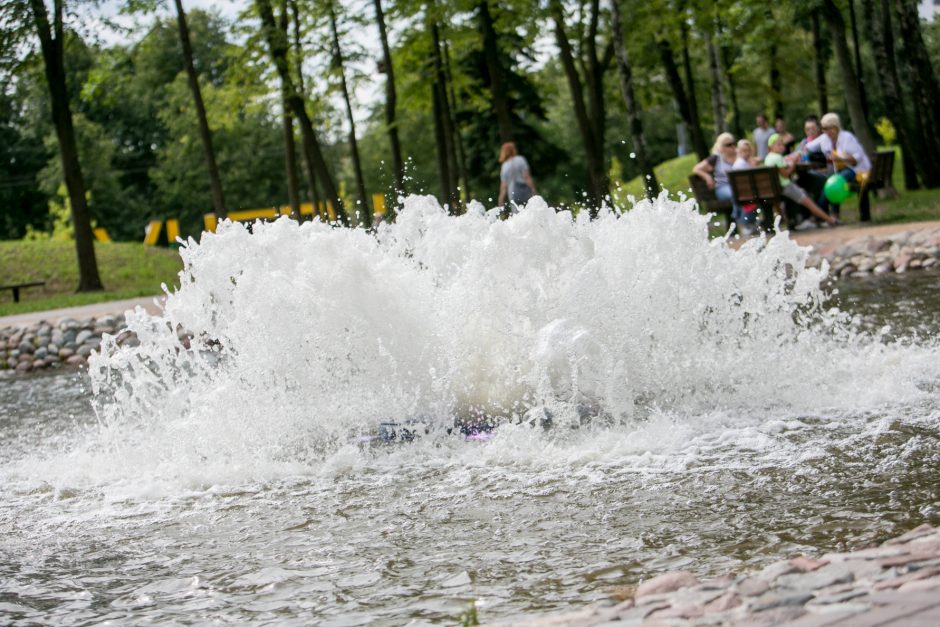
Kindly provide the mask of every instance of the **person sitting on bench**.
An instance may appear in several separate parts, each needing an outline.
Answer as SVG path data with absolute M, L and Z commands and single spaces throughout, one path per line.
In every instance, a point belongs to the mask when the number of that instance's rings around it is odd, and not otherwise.
M 841 122 L 839 116 L 831 112 L 824 115 L 821 120 L 822 134 L 805 145 L 805 150 L 810 153 L 820 151 L 826 155 L 827 161 L 832 162 L 833 170 L 848 182 L 852 183 L 863 177 L 867 178 L 868 173 L 873 165 L 856 136 L 851 132 L 841 129 Z M 829 210 L 829 202 L 824 193 L 819 196 L 818 203 L 825 210 Z M 833 213 L 838 216 L 839 212 L 838 206 L 833 205 Z
M 802 188 L 791 181 L 789 177 L 795 171 L 795 164 L 784 157 L 786 146 L 784 138 L 775 132 L 768 140 L 768 154 L 764 161 L 764 165 L 777 167 L 780 175 L 780 182 L 782 189 L 782 194 L 787 198 L 806 208 L 814 216 L 829 226 L 836 226 L 840 222 L 835 218 L 830 216 L 811 199 Z M 817 227 L 817 223 L 809 219 L 797 225 L 794 230 L 804 230 Z

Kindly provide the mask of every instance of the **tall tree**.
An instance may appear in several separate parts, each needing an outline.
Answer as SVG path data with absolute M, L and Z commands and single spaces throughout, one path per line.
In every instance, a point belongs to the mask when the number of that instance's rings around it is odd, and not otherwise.
M 395 189 L 399 194 L 406 191 L 404 171 L 404 164 L 398 130 L 397 113 L 397 96 L 394 69 L 388 38 L 386 23 L 381 0 L 374 0 L 374 4 L 383 57 L 382 67 L 384 71 L 386 80 L 385 85 L 385 118 L 392 156 L 393 174 L 395 182 Z
M 935 165 L 940 163 L 940 87 L 923 37 L 916 3 L 912 0 L 894 0 L 898 16 L 900 32 L 904 34 L 900 39 L 903 55 L 909 69 L 908 80 L 919 127 L 918 137 L 923 147 L 925 159 Z M 936 179 L 932 176 L 924 182 L 928 186 L 936 186 Z
M 300 211 L 295 142 L 294 138 L 293 119 L 289 103 L 289 94 L 288 87 L 282 79 L 281 86 L 282 123 L 283 129 L 286 178 L 288 191 L 288 199 L 291 210 L 291 217 L 298 222 L 302 219 Z M 287 38 L 288 28 L 288 8 L 285 2 L 279 17 L 279 27 Z
M 587 167 L 587 191 L 592 216 L 596 216 L 609 193 L 609 180 L 605 153 L 606 115 L 603 87 L 603 78 L 613 59 L 613 42 L 608 43 L 602 53 L 598 48 L 600 13 L 599 0 L 590 0 L 588 21 L 586 32 L 578 40 L 577 60 L 565 27 L 566 19 L 561 0 L 552 0 L 549 7 L 553 23 L 553 28 L 562 66 L 566 76 L 574 107 L 574 112 L 586 155 Z M 578 65 L 583 69 L 584 81 L 579 74 Z M 588 100 L 585 104 L 585 91 Z
M 667 82 L 672 92 L 681 118 L 690 130 L 693 149 L 700 159 L 706 158 L 710 152 L 700 126 L 693 124 L 693 119 L 691 103 L 684 87 L 671 45 L 666 38 L 657 38 L 656 43 L 666 75 Z
M 690 128 L 693 135 L 693 141 L 696 142 L 695 135 L 702 135 L 701 123 L 693 71 L 692 70 L 691 57 L 689 43 L 689 27 L 684 15 L 685 11 L 683 9 L 680 21 L 680 36 L 682 47 L 682 60 L 688 99 L 688 103 L 690 118 Z M 704 143 L 704 135 L 700 139 Z
M 435 135 L 438 146 L 438 157 L 443 197 L 453 215 L 459 213 L 458 175 L 457 157 L 453 119 L 448 92 L 447 77 L 443 55 L 436 3 L 432 0 L 427 7 L 427 17 L 431 43 L 431 61 L 433 76 L 432 88 L 435 124 Z
M 630 130 L 637 162 L 648 198 L 654 199 L 660 190 L 653 167 L 649 156 L 638 105 L 633 84 L 632 70 L 627 50 L 623 40 L 622 18 L 619 0 L 613 0 L 611 16 L 612 35 L 619 74 L 621 93 L 624 99 L 630 126 Z
M 713 112 L 715 134 L 717 135 L 727 130 L 726 119 L 726 106 L 719 59 L 719 54 L 710 28 L 707 24 L 702 33 L 705 40 L 711 77 L 711 96 Z
M 466 165 L 467 161 L 457 115 L 457 102 L 448 44 L 446 39 L 442 40 L 443 48 L 443 57 L 445 76 L 445 83 L 447 87 L 448 108 L 451 113 L 451 128 L 453 135 L 453 145 L 457 177 L 461 184 L 464 197 L 470 199 L 471 193 Z
M 297 0 L 288 0 L 290 7 L 292 26 L 292 45 L 294 55 L 293 59 L 296 77 L 296 88 L 302 98 L 306 98 L 306 89 L 303 69 L 304 59 L 300 10 Z M 316 172 L 312 161 L 308 158 L 306 149 L 301 152 L 306 172 L 306 177 L 308 192 L 316 212 L 319 212 L 321 200 L 316 180 Z M 290 104 L 286 100 L 284 106 L 291 110 Z M 326 214 L 322 214 L 320 219 L 327 220 Z M 285 98 L 290 94 L 285 92 Z M 293 115 L 291 117 L 293 123 Z
M 53 22 L 51 28 L 44 0 L 30 0 L 29 3 L 36 32 L 40 41 L 47 85 L 49 90 L 53 122 L 56 133 L 65 181 L 69 196 L 79 270 L 78 292 L 97 291 L 103 289 L 97 266 L 92 229 L 86 199 L 86 190 L 79 159 L 67 86 L 64 58 L 63 0 L 53 0 Z
M 227 214 L 220 177 L 218 169 L 205 107 L 194 62 L 191 40 L 185 12 L 181 0 L 174 0 L 177 14 L 177 20 L 184 65 L 192 95 L 198 121 L 199 132 L 209 176 L 214 211 L 219 218 L 224 218 Z
M 738 102 L 737 94 L 736 77 L 732 70 L 732 43 L 726 35 L 721 18 L 720 13 L 716 18 L 716 28 L 718 37 L 720 42 L 719 51 L 723 70 L 728 83 L 728 90 L 731 107 L 731 131 L 738 137 L 743 137 L 744 131 L 741 122 L 741 114 Z
M 337 219 L 340 223 L 348 225 L 349 221 L 340 196 L 328 168 L 305 106 L 304 98 L 297 92 L 290 74 L 287 55 L 288 49 L 288 41 L 284 32 L 277 27 L 270 0 L 255 0 L 261 21 L 263 33 L 279 77 L 287 88 L 289 105 L 300 125 L 301 129 L 304 149 L 306 156 L 322 186 L 328 202 L 332 202 Z
M 849 10 L 851 31 L 853 43 L 854 62 L 856 75 L 858 78 L 862 108 L 867 120 L 869 112 L 867 96 L 865 86 L 864 75 L 861 57 L 861 49 L 859 41 L 859 31 L 856 17 L 855 4 L 855 0 L 848 0 L 848 6 Z
M 845 96 L 853 129 L 863 147 L 868 154 L 874 155 L 876 151 L 876 145 L 862 105 L 862 98 L 859 83 L 847 45 L 845 23 L 840 10 L 833 0 L 823 0 L 823 16 L 829 28 L 842 78 Z
M 829 110 L 827 82 L 826 79 L 826 68 L 829 57 L 829 52 L 826 39 L 822 37 L 820 21 L 820 10 L 818 7 L 811 10 L 811 25 L 814 54 L 814 62 L 815 82 L 817 93 L 817 98 L 820 112 L 825 113 Z
M 333 63 L 340 81 L 340 89 L 345 105 L 349 127 L 349 142 L 361 211 L 359 213 L 358 220 L 368 228 L 372 223 L 372 212 L 369 206 L 369 200 L 365 186 L 358 146 L 355 123 L 350 94 L 347 83 L 345 66 L 339 38 L 337 20 L 334 2 L 330 0 L 327 5 L 331 30 L 333 49 Z
M 878 76 L 887 114 L 896 130 L 898 142 L 901 149 L 905 179 L 905 186 L 909 191 L 919 187 L 916 163 L 922 159 L 914 158 L 914 150 L 920 150 L 911 143 L 911 129 L 907 116 L 902 96 L 895 58 L 890 0 L 862 0 L 862 9 L 868 25 L 874 58 L 879 69 Z
M 478 17 L 483 39 L 483 47 L 487 71 L 490 81 L 491 101 L 496 114 L 500 138 L 501 142 L 508 142 L 513 140 L 511 115 L 508 100 L 503 83 L 500 55 L 499 42 L 490 10 L 490 0 L 481 0 L 478 4 Z

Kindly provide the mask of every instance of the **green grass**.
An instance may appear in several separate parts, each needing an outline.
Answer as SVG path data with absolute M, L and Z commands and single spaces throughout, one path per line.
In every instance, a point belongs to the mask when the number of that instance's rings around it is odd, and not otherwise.
M 106 290 L 98 292 L 75 293 L 78 282 L 78 269 L 74 243 L 69 241 L 0 241 L 0 285 L 44 279 L 46 285 L 20 290 L 20 303 L 13 303 L 12 290 L 0 290 L 0 315 L 8 315 L 160 294 L 162 282 L 172 287 L 178 283 L 177 274 L 182 268 L 182 261 L 175 250 L 145 246 L 139 243 L 96 243 L 96 255 L 101 278 Z
M 940 189 L 907 191 L 904 187 L 900 153 L 897 149 L 893 177 L 894 188 L 900 193 L 897 198 L 879 198 L 873 193 L 871 200 L 872 223 L 879 224 L 936 220 L 940 220 Z M 697 161 L 696 155 L 685 155 L 662 163 L 654 168 L 659 184 L 670 192 L 672 198 L 679 190 L 691 197 L 687 179 Z M 619 196 L 624 199 L 631 194 L 638 199 L 644 197 L 644 189 L 639 176 L 623 184 Z M 842 205 L 841 219 L 847 223 L 858 223 L 858 198 L 854 197 Z

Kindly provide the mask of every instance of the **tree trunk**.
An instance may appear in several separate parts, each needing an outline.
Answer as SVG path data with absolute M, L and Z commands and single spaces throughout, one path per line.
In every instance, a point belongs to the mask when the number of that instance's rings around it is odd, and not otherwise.
M 737 97 L 735 77 L 732 72 L 732 51 L 730 45 L 722 43 L 719 50 L 723 69 L 728 82 L 732 116 L 731 129 L 735 136 L 740 138 L 744 136 L 744 130 L 741 124 L 741 116 Z M 716 21 L 718 35 L 721 39 L 723 30 L 720 16 Z
M 846 40 L 845 23 L 841 13 L 833 0 L 823 0 L 823 14 L 829 28 L 836 54 L 836 58 L 841 70 L 843 81 L 845 96 L 854 132 L 867 153 L 873 158 L 876 153 L 876 145 L 862 107 L 861 94 Z
M 865 86 L 864 74 L 863 69 L 860 52 L 860 48 L 854 0 L 848 0 L 848 5 L 850 17 L 850 23 L 853 42 L 854 60 L 856 75 L 858 79 L 862 107 L 866 120 L 868 119 L 869 111 Z
M 448 179 L 445 200 L 449 205 L 450 213 L 454 215 L 460 214 L 459 208 L 457 160 L 455 141 L 455 135 L 447 90 L 447 81 L 441 49 L 441 40 L 436 16 L 431 16 L 430 30 L 432 41 L 432 60 L 434 72 L 434 86 L 437 96 L 437 104 L 440 109 L 440 122 L 443 134 L 443 144 L 444 152 L 441 158 L 447 162 L 446 172 Z
M 348 218 L 334 182 L 330 175 L 302 97 L 297 93 L 290 75 L 287 58 L 288 42 L 285 34 L 277 26 L 271 6 L 270 0 L 255 0 L 261 18 L 263 33 L 267 41 L 270 53 L 280 78 L 287 88 L 289 105 L 300 125 L 302 134 L 304 151 L 313 171 L 323 186 L 324 192 L 328 200 L 334 203 L 334 210 L 340 223 L 348 226 Z
M 444 65 L 448 99 L 448 107 L 452 114 L 451 123 L 454 135 L 453 142 L 455 149 L 456 162 L 458 178 L 462 184 L 464 198 L 470 199 L 471 193 L 466 165 L 466 155 L 460 130 L 457 120 L 457 102 L 451 70 L 451 66 L 448 43 L 445 38 L 443 42 Z
M 303 57 L 302 34 L 300 20 L 300 14 L 297 0 L 288 0 L 290 7 L 293 26 L 293 37 L 294 59 L 296 68 L 297 84 L 297 90 L 304 99 L 306 94 L 303 70 Z M 316 211 L 319 206 L 320 199 L 316 184 L 316 175 L 312 163 L 307 157 L 306 151 L 301 151 L 304 167 L 306 174 L 305 179 L 310 197 Z M 291 110 L 285 99 L 284 106 Z
M 615 0 L 612 4 L 612 33 L 619 74 L 621 92 L 626 106 L 634 149 L 634 153 L 643 179 L 647 197 L 653 200 L 659 192 L 659 187 L 653 167 L 650 161 L 638 105 L 636 99 L 633 85 L 632 70 L 623 38 L 622 22 L 619 1 Z
M 909 66 L 909 84 L 919 123 L 919 132 L 917 136 L 924 152 L 925 177 L 924 184 L 929 188 L 940 186 L 940 181 L 936 171 L 940 164 L 940 108 L 940 89 L 921 32 L 917 6 L 909 0 L 894 0 L 898 12 L 900 32 L 904 34 L 901 39 L 903 55 Z
M 898 143 L 901 148 L 906 189 L 913 190 L 919 187 L 915 164 L 917 160 L 912 158 L 913 148 L 910 139 L 910 127 L 901 95 L 900 82 L 897 73 L 891 19 L 890 0 L 862 0 L 863 10 L 868 26 L 876 65 L 880 69 L 878 76 L 886 109 L 888 116 L 896 130 Z
M 211 133 L 194 63 L 192 48 L 186 17 L 181 0 L 174 0 L 176 9 L 179 34 L 183 55 L 184 64 L 197 115 L 199 132 L 209 176 L 214 211 L 219 218 L 225 218 L 227 214 L 220 177 L 217 165 L 213 146 Z
M 384 14 L 380 0 L 374 0 L 375 11 L 383 54 L 383 63 L 386 76 L 385 89 L 386 93 L 385 108 L 385 117 L 392 155 L 393 174 L 395 182 L 395 189 L 397 193 L 404 194 L 406 190 L 401 144 L 399 139 L 396 113 L 397 101 L 397 96 L 393 65 L 386 27 Z
M 281 80 L 282 112 L 282 120 L 285 156 L 285 165 L 288 193 L 288 200 L 291 210 L 291 217 L 299 223 L 302 219 L 300 207 L 294 134 L 293 127 L 293 118 L 289 107 L 287 86 Z M 283 33 L 287 36 L 288 27 L 287 6 L 280 15 L 280 27 Z
M 672 90 L 681 118 L 691 130 L 691 113 L 689 103 L 672 49 L 668 41 L 664 39 L 660 39 L 656 42 L 666 74 L 667 82 Z M 709 156 L 709 150 L 699 129 L 699 133 L 692 133 L 693 149 L 701 160 Z
M 349 141 L 359 199 L 359 209 L 357 222 L 361 223 L 367 228 L 372 226 L 372 212 L 365 186 L 358 146 L 355 123 L 351 101 L 345 74 L 344 62 L 340 45 L 334 4 L 331 0 L 328 5 L 333 45 L 333 59 L 339 74 L 341 91 L 344 101 L 350 128 Z
M 584 97 L 585 87 L 578 73 L 571 44 L 564 29 L 564 15 L 561 3 L 556 0 L 550 4 L 556 41 L 572 98 L 576 120 L 585 150 L 587 170 L 587 192 L 590 204 L 589 210 L 592 217 L 596 216 L 609 194 L 609 184 L 605 154 L 605 141 L 606 125 L 603 92 L 603 75 L 613 58 L 613 45 L 609 46 L 599 59 L 596 46 L 599 21 L 599 0 L 592 0 L 587 37 L 583 41 L 579 56 L 584 68 L 588 102 L 586 106 Z
M 450 186 L 451 181 L 445 125 L 443 119 L 444 114 L 439 85 L 435 82 L 431 84 L 435 143 L 438 159 L 438 167 L 441 196 L 445 203 L 452 203 L 453 193 Z M 453 205 L 451 205 L 451 211 L 453 211 Z
M 686 85 L 690 118 L 689 119 L 690 132 L 697 151 L 700 145 L 704 147 L 707 154 L 707 144 L 701 126 L 694 80 L 692 72 L 688 41 L 688 29 L 684 20 L 681 25 L 683 66 L 686 80 Z
M 711 77 L 711 96 L 714 120 L 714 128 L 716 136 L 721 133 L 727 130 L 726 119 L 726 106 L 723 89 L 718 53 L 713 37 L 708 27 L 703 30 L 703 35 L 705 40 L 708 54 L 709 66 Z
M 489 81 L 492 101 L 496 116 L 501 143 L 513 140 L 511 114 L 503 83 L 502 67 L 500 63 L 498 38 L 494 27 L 494 23 L 489 6 L 490 0 L 481 0 L 478 5 L 480 25 L 483 38 L 482 42 Z
M 98 291 L 103 289 L 97 266 L 92 228 L 86 200 L 86 190 L 80 165 L 67 88 L 64 61 L 64 36 L 62 18 L 62 2 L 58 0 L 53 3 L 54 33 L 50 30 L 48 15 L 43 0 L 30 0 L 34 23 L 41 45 L 45 73 L 50 95 L 53 123 L 56 130 L 66 187 L 69 195 L 79 271 L 78 292 Z
M 813 10 L 811 14 L 813 47 L 815 52 L 814 59 L 816 88 L 820 114 L 824 114 L 829 111 L 826 75 L 826 68 L 829 56 L 825 41 L 821 35 L 819 8 Z
M 782 83 L 782 77 L 779 66 L 778 49 L 776 42 L 772 42 L 769 47 L 770 65 L 770 85 L 772 109 L 772 116 L 775 118 L 784 116 L 784 107 L 782 97 L 783 86 Z

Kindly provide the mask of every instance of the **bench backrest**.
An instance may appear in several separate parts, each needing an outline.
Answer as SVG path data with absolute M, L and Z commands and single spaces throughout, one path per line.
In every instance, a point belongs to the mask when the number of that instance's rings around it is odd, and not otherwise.
M 694 173 L 688 177 L 689 184 L 698 203 L 707 211 L 717 211 L 730 209 L 731 202 L 719 200 L 715 195 L 714 191 L 708 187 L 704 179 Z
M 891 185 L 893 170 L 895 159 L 895 153 L 893 150 L 877 151 L 868 181 L 868 186 L 874 188 L 878 188 Z
M 734 197 L 739 203 L 751 203 L 765 201 L 776 201 L 781 197 L 782 193 L 779 176 L 778 168 L 771 166 L 758 167 L 729 171 L 729 180 Z

